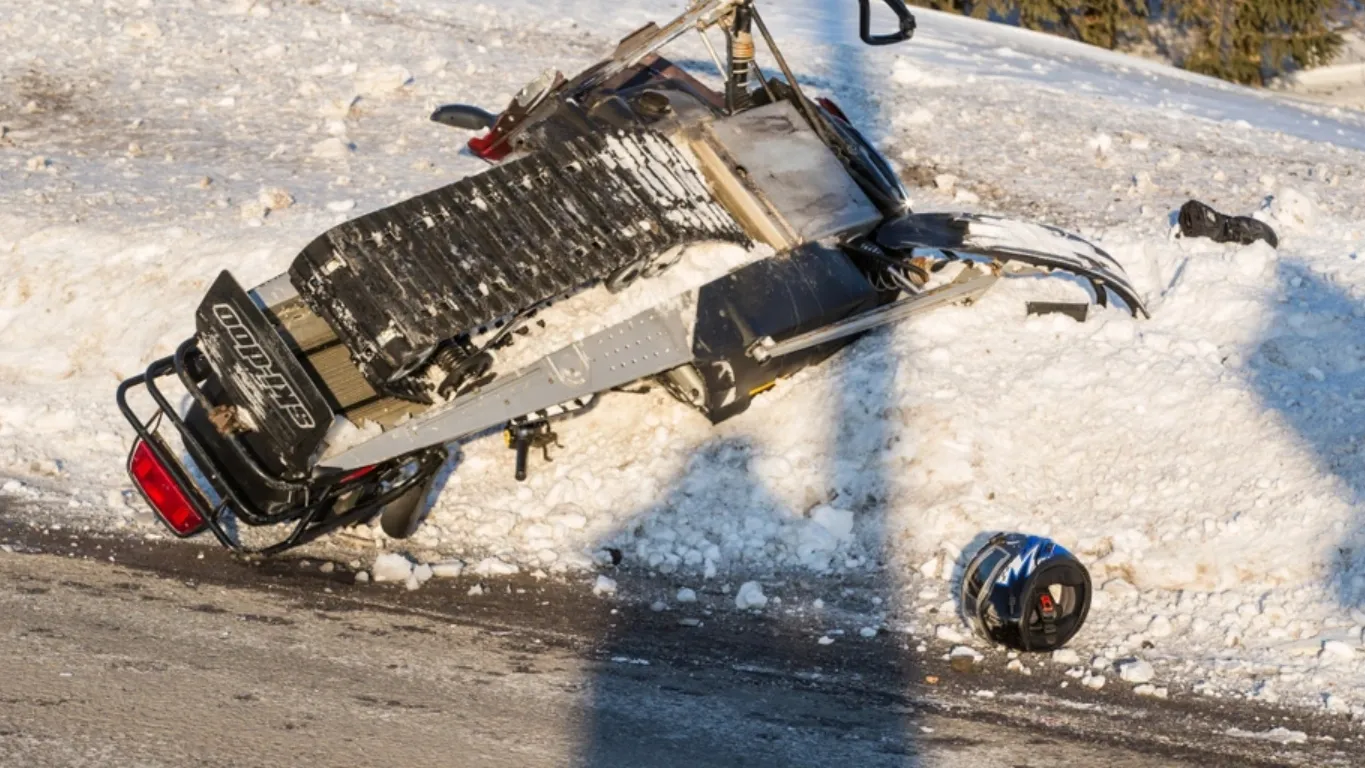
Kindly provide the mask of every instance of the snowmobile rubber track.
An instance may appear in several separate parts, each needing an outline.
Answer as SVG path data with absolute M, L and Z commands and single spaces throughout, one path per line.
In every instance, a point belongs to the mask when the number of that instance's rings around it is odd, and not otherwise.
M 682 244 L 717 240 L 748 244 L 746 235 L 710 193 L 689 158 L 658 133 L 640 130 L 580 137 L 338 225 L 311 242 L 291 264 L 289 278 L 305 302 L 334 329 L 367 379 L 380 389 L 416 365 L 433 346 L 466 333 L 474 334 L 495 323 Z

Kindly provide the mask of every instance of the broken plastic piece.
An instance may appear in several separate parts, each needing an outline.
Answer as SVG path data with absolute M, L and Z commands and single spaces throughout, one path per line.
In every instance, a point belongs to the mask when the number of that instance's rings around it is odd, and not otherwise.
M 1190 200 L 1181 207 L 1179 214 L 1179 224 L 1182 235 L 1186 237 L 1205 237 L 1220 243 L 1232 242 L 1247 245 L 1262 239 L 1272 247 L 1278 247 L 1278 237 L 1272 228 L 1267 224 L 1251 217 L 1225 215 L 1196 200 Z

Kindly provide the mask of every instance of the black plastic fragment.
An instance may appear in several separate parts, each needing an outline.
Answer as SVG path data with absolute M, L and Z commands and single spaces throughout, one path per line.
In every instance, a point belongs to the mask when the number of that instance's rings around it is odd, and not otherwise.
M 1247 216 L 1230 216 L 1220 213 L 1209 206 L 1196 200 L 1190 200 L 1181 207 L 1179 214 L 1179 224 L 1182 235 L 1186 237 L 1206 237 L 1216 242 L 1247 245 L 1262 239 L 1273 247 L 1278 247 L 1278 236 L 1268 224 Z

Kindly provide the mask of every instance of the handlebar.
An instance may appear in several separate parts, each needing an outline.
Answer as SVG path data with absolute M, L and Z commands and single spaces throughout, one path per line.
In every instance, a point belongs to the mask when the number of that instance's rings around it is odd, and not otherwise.
M 860 36 L 864 43 L 874 46 L 888 45 L 905 41 L 911 38 L 916 28 L 916 21 L 902 0 L 883 0 L 897 17 L 899 29 L 894 33 L 879 35 L 874 35 L 870 33 L 871 19 L 871 11 L 870 0 L 859 0 L 860 10 Z

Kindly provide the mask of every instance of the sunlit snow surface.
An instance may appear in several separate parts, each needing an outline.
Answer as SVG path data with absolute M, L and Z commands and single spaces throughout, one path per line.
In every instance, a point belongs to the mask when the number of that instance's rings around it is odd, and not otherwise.
M 918 209 L 966 208 L 1062 226 L 1095 241 L 1124 265 L 1154 314 L 1148 322 L 1098 308 L 1083 325 L 1061 316 L 1025 317 L 1024 301 L 1083 297 L 1084 286 L 1065 278 L 1008 280 L 973 308 L 949 308 L 867 339 L 822 367 L 781 383 L 744 415 L 716 428 L 661 393 L 608 395 L 589 413 L 562 424 L 552 465 L 533 457 L 529 482 L 513 481 L 511 454 L 496 436 L 462 445 L 428 523 L 407 546 L 428 561 L 454 558 L 549 570 L 586 568 L 601 545 L 697 586 L 705 574 L 734 581 L 788 571 L 867 574 L 884 561 L 906 621 L 921 633 L 952 637 L 947 602 L 954 561 L 986 532 L 1008 528 L 1054 536 L 1079 555 L 1103 587 L 1077 649 L 1119 659 L 1153 642 L 1157 680 L 1316 705 L 1327 692 L 1356 707 L 1365 702 L 1362 654 L 1321 654 L 1325 640 L 1360 647 L 1365 593 L 1359 443 L 1365 398 L 1365 122 L 1358 113 L 1296 104 L 1153 64 L 1002 27 L 922 11 L 914 42 L 880 50 L 855 43 L 855 3 L 780 3 L 766 15 L 803 83 L 837 100 L 903 170 Z M 46 3 L 15 0 L 0 20 L 0 440 L 0 494 L 38 500 L 86 524 L 155 532 L 121 470 L 131 433 L 113 407 L 113 387 L 192 333 L 192 310 L 221 268 L 250 285 L 282 271 L 300 248 L 331 224 L 479 170 L 480 162 L 460 153 L 464 135 L 426 121 L 433 106 L 459 100 L 496 108 L 547 66 L 583 67 L 639 24 L 678 9 L 675 3 L 514 2 L 274 3 L 266 2 Z M 1171 214 L 1192 195 L 1230 213 L 1259 213 L 1280 231 L 1280 250 L 1172 239 Z M 687 39 L 678 56 L 704 74 L 706 49 Z M 285 188 L 296 202 L 278 210 L 267 188 Z M 361 541 L 364 557 L 394 544 Z

